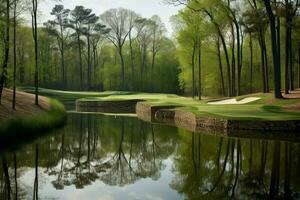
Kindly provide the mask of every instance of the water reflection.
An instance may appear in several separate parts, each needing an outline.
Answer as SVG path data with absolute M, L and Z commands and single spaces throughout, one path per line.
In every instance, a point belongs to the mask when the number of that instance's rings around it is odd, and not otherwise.
M 225 199 L 229 198 L 238 199 L 299 199 L 300 183 L 300 144 L 287 142 L 241 139 L 217 137 L 204 134 L 192 133 L 173 127 L 149 124 L 134 118 L 119 117 L 96 115 L 83 115 L 75 114 L 70 116 L 68 124 L 64 129 L 29 144 L 17 151 L 1 155 L 0 180 L 0 199 L 96 199 L 159 199 Z
M 276 142 L 253 140 L 230 139 L 209 137 L 204 135 L 192 133 L 191 138 L 184 136 L 185 140 L 179 150 L 175 157 L 173 173 L 177 176 L 172 182 L 171 187 L 175 189 L 180 193 L 186 195 L 188 199 L 197 199 L 201 198 L 208 199 L 220 199 L 224 198 L 245 199 L 299 199 L 300 184 L 299 170 L 300 146 L 297 144 L 276 141 Z

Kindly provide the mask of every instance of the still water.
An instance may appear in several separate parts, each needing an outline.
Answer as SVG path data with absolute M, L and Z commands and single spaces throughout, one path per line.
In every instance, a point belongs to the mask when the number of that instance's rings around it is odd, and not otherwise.
M 52 200 L 56 199 L 67 200 L 131 200 L 138 199 L 142 200 L 179 199 L 275 199 L 279 198 L 294 199 L 300 199 L 300 144 L 296 143 L 266 140 L 250 139 L 227 138 L 198 133 L 194 133 L 174 127 L 147 123 L 132 117 L 120 117 L 100 115 L 74 114 L 69 114 L 68 124 L 61 130 L 57 130 L 29 144 L 24 145 L 17 150 L 2 153 L 0 169 L 0 199 L 16 199 L 33 199 Z

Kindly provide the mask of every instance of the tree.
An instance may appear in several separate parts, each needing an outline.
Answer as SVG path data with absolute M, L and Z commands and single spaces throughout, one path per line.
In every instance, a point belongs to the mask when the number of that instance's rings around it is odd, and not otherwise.
M 10 39 L 10 0 L 6 0 L 6 21 L 5 26 L 6 30 L 5 37 L 5 41 L 4 46 L 5 44 L 4 51 L 4 58 L 2 68 L 2 73 L 0 79 L 0 105 L 1 103 L 3 89 L 7 78 L 7 70 L 9 58 L 9 54 L 10 44 L 9 45 Z
M 164 25 L 161 21 L 160 17 L 156 15 L 155 15 L 150 18 L 150 30 L 152 34 L 151 39 L 152 46 L 151 49 L 152 58 L 151 63 L 151 77 L 152 81 L 155 81 L 153 76 L 155 64 L 155 60 L 156 56 L 160 49 L 163 38 L 164 40 L 164 35 L 163 35 L 166 30 L 166 29 Z M 153 91 L 153 88 L 152 89 Z
M 131 30 L 131 22 L 130 24 L 131 11 L 128 10 L 123 8 L 118 8 L 120 9 L 111 9 L 103 13 L 100 17 L 101 21 L 109 28 L 110 28 L 110 31 L 107 35 L 107 39 L 111 41 L 116 48 L 120 58 L 121 71 L 122 89 L 124 90 L 126 89 L 125 74 L 125 64 L 123 52 L 123 47 L 126 40 Z
M 16 33 L 17 23 L 16 18 L 17 18 L 16 14 L 17 10 L 17 0 L 14 0 L 13 11 L 13 100 L 12 107 L 15 111 L 16 105 L 16 79 L 17 63 L 16 40 Z
M 68 18 L 70 11 L 69 9 L 65 9 L 63 5 L 55 5 L 55 6 L 52 10 L 51 15 L 55 16 L 55 20 L 49 20 L 45 25 L 49 33 L 57 38 L 57 41 L 59 49 L 61 56 L 61 62 L 62 78 L 63 88 L 66 88 L 66 81 L 67 83 L 66 77 L 65 58 L 65 44 L 67 37 L 65 34 L 68 22 Z
M 275 91 L 274 92 L 275 98 L 282 98 L 281 89 L 281 72 L 279 60 L 280 54 L 279 56 L 278 49 L 278 41 L 281 39 L 277 37 L 276 30 L 275 17 L 269 0 L 264 0 L 265 7 L 269 18 L 271 35 L 272 49 L 273 58 L 274 76 L 274 87 Z
M 71 12 L 71 18 L 69 21 L 69 27 L 73 29 L 75 32 L 75 36 L 77 41 L 78 53 L 79 60 L 80 76 L 80 81 L 82 89 L 84 87 L 84 83 L 83 81 L 84 79 L 83 74 L 83 70 L 82 51 L 82 44 L 81 37 L 83 30 L 84 24 L 85 26 L 88 22 L 90 18 L 95 17 L 94 13 L 93 15 L 91 9 L 87 9 L 82 6 L 76 6 Z
M 36 0 L 32 0 L 32 13 L 31 11 L 32 19 L 32 30 L 34 42 L 35 58 L 35 94 L 35 104 L 38 105 L 39 103 L 38 94 L 39 96 L 39 77 L 38 54 L 38 33 L 37 28 L 38 30 L 37 23 L 37 15 L 38 1 Z

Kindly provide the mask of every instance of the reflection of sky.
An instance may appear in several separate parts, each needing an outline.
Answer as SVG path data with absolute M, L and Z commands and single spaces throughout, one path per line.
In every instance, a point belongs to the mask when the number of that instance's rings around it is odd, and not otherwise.
M 174 200 L 179 199 L 184 199 L 176 191 L 172 190 L 169 186 L 174 176 L 171 171 L 173 163 L 170 158 L 162 162 L 166 167 L 161 172 L 161 176 L 159 180 L 155 181 L 150 178 L 140 179 L 133 184 L 122 187 L 114 186 L 109 186 L 98 180 L 90 185 L 86 186 L 82 189 L 76 189 L 74 185 L 72 186 L 66 187 L 62 190 L 56 190 L 51 183 L 52 181 L 56 180 L 57 176 L 49 176 L 48 174 L 44 173 L 45 169 L 43 168 L 39 168 L 39 194 L 42 199 L 81 200 L 120 200 L 118 199 L 127 200 L 157 200 L 170 199 Z M 24 171 L 23 175 L 20 178 L 21 185 L 31 191 L 33 184 L 35 171 L 33 167 L 29 169 L 23 169 Z M 28 192 L 27 194 L 32 195 L 32 192 Z
M 88 8 L 92 8 L 94 12 L 98 15 L 111 8 L 117 8 L 122 7 L 127 8 L 133 10 L 137 13 L 142 15 L 144 17 L 150 17 L 155 14 L 159 15 L 162 19 L 163 23 L 165 24 L 170 35 L 172 30 L 170 22 L 169 24 L 169 19 L 172 15 L 176 14 L 180 7 L 175 7 L 175 6 L 164 3 L 164 0 L 87 0 L 63 0 L 60 2 L 56 1 L 45 0 L 41 2 L 39 7 L 43 17 L 41 21 L 46 21 L 50 17 L 50 13 L 55 4 L 64 4 L 67 9 L 73 9 L 77 5 L 82 5 Z

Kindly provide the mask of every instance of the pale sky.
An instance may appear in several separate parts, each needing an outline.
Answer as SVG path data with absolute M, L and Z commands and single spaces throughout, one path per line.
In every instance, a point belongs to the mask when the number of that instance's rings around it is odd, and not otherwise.
M 72 10 L 76 5 L 82 5 L 87 8 L 91 8 L 95 14 L 99 16 L 101 14 L 105 11 L 111 8 L 117 8 L 121 7 L 130 9 L 143 16 L 148 18 L 156 14 L 160 16 L 168 31 L 169 37 L 172 33 L 172 28 L 171 24 L 169 20 L 171 16 L 177 13 L 180 8 L 175 6 L 164 3 L 164 0 L 63 0 L 59 1 L 51 0 L 45 0 L 39 3 L 39 9 L 42 14 L 42 19 L 40 20 L 41 24 L 51 17 L 50 13 L 55 4 L 63 4 L 67 8 Z

